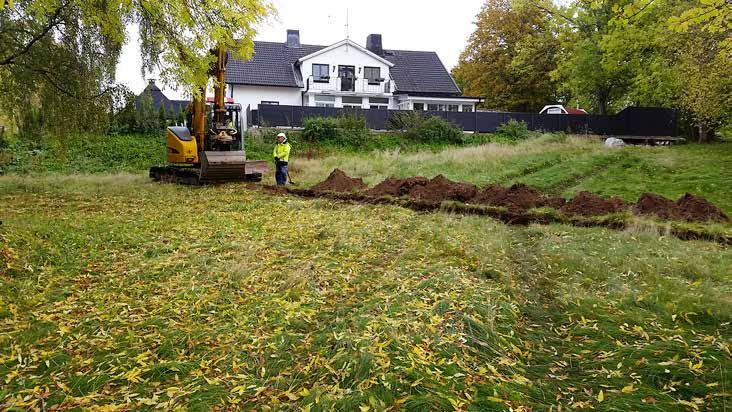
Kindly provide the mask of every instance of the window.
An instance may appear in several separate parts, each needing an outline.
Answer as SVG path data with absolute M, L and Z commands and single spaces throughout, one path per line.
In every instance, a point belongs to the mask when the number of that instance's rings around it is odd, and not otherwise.
M 454 112 L 458 112 L 459 110 L 459 105 L 448 105 L 447 108 L 448 111 Z
M 372 109 L 387 110 L 388 108 L 389 100 L 388 98 L 384 98 L 371 97 L 369 100 L 370 108 Z
M 364 67 L 364 77 L 369 80 L 368 81 L 369 84 L 379 84 L 381 80 L 380 69 L 379 67 Z
M 438 105 L 436 104 L 428 104 L 427 107 L 429 111 L 436 111 L 440 110 Z
M 414 103 L 413 106 L 413 110 L 417 111 L 421 111 L 425 110 L 424 105 L 424 103 Z
M 473 112 L 473 105 L 463 105 L 463 112 Z
M 316 95 L 315 98 L 315 106 L 318 107 L 335 107 L 335 97 L 333 96 L 321 95 Z
M 345 104 L 356 104 L 361 105 L 363 100 L 362 97 L 347 96 L 343 96 L 341 101 Z
M 315 82 L 328 82 L 330 78 L 329 75 L 329 65 L 325 64 L 312 64 L 312 77 Z
M 261 101 L 261 104 L 264 105 L 279 105 L 279 102 L 277 101 Z

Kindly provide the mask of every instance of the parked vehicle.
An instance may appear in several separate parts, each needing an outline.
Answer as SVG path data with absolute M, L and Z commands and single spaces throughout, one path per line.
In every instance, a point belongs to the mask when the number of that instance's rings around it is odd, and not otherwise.
M 584 109 L 578 108 L 565 108 L 564 106 L 556 104 L 558 105 L 547 105 L 538 113 L 543 114 L 559 114 L 580 115 L 584 115 L 588 114 Z

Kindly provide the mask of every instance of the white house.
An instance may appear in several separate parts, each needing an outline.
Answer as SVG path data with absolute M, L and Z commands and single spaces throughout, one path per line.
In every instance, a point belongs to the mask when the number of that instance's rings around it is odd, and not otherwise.
M 287 30 L 287 41 L 283 43 L 255 41 L 253 58 L 247 62 L 230 58 L 225 70 L 229 96 L 244 107 L 250 106 L 254 110 L 261 104 L 333 107 L 355 107 L 368 109 L 459 111 L 473 111 L 480 98 L 463 96 L 461 91 L 435 52 L 382 49 L 382 35 L 376 34 L 368 35 L 366 48 L 348 39 L 326 46 L 300 44 L 299 30 Z

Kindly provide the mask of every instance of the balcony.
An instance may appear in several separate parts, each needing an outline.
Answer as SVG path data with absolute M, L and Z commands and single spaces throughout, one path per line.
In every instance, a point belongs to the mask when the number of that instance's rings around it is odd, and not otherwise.
M 356 78 L 340 77 L 320 78 L 316 79 L 311 75 L 307 80 L 306 86 L 308 91 L 336 92 L 346 94 L 391 94 L 391 84 L 390 80 L 380 79 L 376 81 L 363 78 Z

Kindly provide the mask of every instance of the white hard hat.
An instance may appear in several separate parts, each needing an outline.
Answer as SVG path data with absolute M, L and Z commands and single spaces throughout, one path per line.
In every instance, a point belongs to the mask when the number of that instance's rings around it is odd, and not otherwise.
M 282 132 L 277 135 L 278 138 L 281 137 L 286 139 L 287 137 L 285 133 Z

